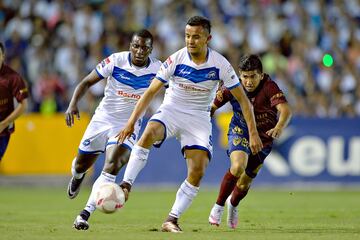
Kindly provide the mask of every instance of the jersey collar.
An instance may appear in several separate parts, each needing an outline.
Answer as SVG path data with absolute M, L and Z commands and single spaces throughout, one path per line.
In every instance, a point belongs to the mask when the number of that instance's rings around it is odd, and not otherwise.
M 131 54 L 129 51 L 128 56 L 128 61 L 130 66 L 133 67 L 133 63 L 132 65 L 131 58 Z M 147 68 L 149 67 L 151 62 L 151 58 L 149 56 L 148 59 L 147 64 L 143 67 Z M 135 65 L 134 66 L 135 67 L 140 68 L 144 68 L 142 67 L 139 67 Z

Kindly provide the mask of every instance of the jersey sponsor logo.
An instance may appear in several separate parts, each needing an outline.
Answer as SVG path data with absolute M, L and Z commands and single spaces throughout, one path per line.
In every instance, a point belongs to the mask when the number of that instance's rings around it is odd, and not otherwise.
M 186 69 L 181 69 L 179 73 L 179 74 L 184 75 L 191 74 L 191 72 L 189 71 L 184 70 Z
M 131 87 L 137 90 L 137 89 L 146 88 L 149 86 L 151 80 L 154 78 L 155 74 L 153 73 L 146 74 L 144 75 L 138 76 L 134 74 L 133 73 L 115 66 L 113 71 L 112 76 L 115 80 L 121 83 Z
M 84 140 L 82 144 L 85 146 L 86 146 L 90 145 L 90 141 L 91 143 L 90 139 L 85 139 L 87 140 Z
M 141 98 L 141 95 L 132 93 L 128 93 L 124 91 L 120 90 L 116 92 L 118 93 L 117 94 L 120 96 L 127 98 L 137 99 L 137 100 Z
M 203 88 L 199 88 L 201 87 L 197 86 L 186 84 L 181 83 L 177 85 L 185 90 L 185 91 L 190 92 L 209 92 L 210 90 Z
M 130 77 L 125 76 L 124 74 L 119 74 L 119 76 L 123 79 L 130 80 Z
M 199 83 L 207 81 L 216 81 L 220 79 L 219 71 L 220 71 L 218 68 L 214 67 L 199 69 L 194 68 L 185 64 L 178 64 L 175 69 L 174 74 L 174 76 L 183 78 L 194 83 Z

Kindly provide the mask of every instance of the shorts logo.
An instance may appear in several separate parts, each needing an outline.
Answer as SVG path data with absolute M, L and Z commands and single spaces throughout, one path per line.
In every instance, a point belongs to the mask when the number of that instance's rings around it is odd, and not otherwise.
M 245 138 L 234 138 L 232 143 L 234 146 L 238 146 L 240 144 L 244 147 L 248 148 L 249 147 L 249 143 L 247 139 Z
M 243 130 L 238 126 L 236 126 L 232 129 L 232 133 L 242 135 L 243 134 Z
M 90 143 L 90 139 L 85 139 L 87 140 L 84 140 L 82 144 L 85 146 L 88 146 Z
M 240 144 L 242 139 L 240 138 L 236 138 L 234 139 L 233 140 L 233 145 L 236 146 Z

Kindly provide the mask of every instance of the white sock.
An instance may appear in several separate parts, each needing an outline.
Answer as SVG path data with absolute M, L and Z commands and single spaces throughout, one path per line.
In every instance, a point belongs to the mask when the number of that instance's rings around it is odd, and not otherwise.
M 92 190 L 87 203 L 86 204 L 85 211 L 86 209 L 89 213 L 93 213 L 95 211 L 96 207 L 96 195 L 95 195 L 100 185 L 107 182 L 115 182 L 116 178 L 116 175 L 112 175 L 103 171 L 102 172 L 98 178 L 96 180 L 93 185 Z
M 176 199 L 169 215 L 176 218 L 179 218 L 184 211 L 191 205 L 192 201 L 195 197 L 199 191 L 199 187 L 192 186 L 186 179 L 181 185 L 177 192 L 176 197 Z
M 71 171 L 73 176 L 77 179 L 78 179 L 82 178 L 85 173 L 78 173 L 75 169 L 75 167 L 76 157 L 75 157 L 72 162 L 72 164 Z
M 139 172 L 143 169 L 147 162 L 148 155 L 150 150 L 139 146 L 135 145 L 132 150 L 126 169 L 124 175 L 123 181 L 124 181 L 132 185 L 134 182 Z

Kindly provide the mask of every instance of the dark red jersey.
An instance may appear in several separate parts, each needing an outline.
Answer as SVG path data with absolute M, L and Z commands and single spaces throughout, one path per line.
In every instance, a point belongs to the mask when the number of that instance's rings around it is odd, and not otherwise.
M 24 81 L 19 74 L 8 66 L 3 64 L 0 70 L 0 121 L 4 120 L 8 116 L 13 112 L 14 108 L 14 98 L 19 102 L 28 97 L 28 90 Z M 0 136 L 9 134 L 14 131 L 14 124 L 12 123 L 5 130 L 0 133 Z
M 269 136 L 265 133 L 270 129 L 274 128 L 277 122 L 277 112 L 276 105 L 278 104 L 287 102 L 286 97 L 275 82 L 271 80 L 267 74 L 264 74 L 264 78 L 260 82 L 258 87 L 252 92 L 248 92 L 244 89 L 248 97 L 254 108 L 255 118 L 258 132 L 264 146 L 272 145 L 273 138 Z M 217 107 L 223 106 L 226 102 L 230 101 L 233 108 L 234 114 L 232 121 L 239 121 L 243 123 L 245 122 L 240 106 L 236 99 L 232 95 L 230 91 L 224 87 L 220 87 L 215 98 L 214 103 Z

